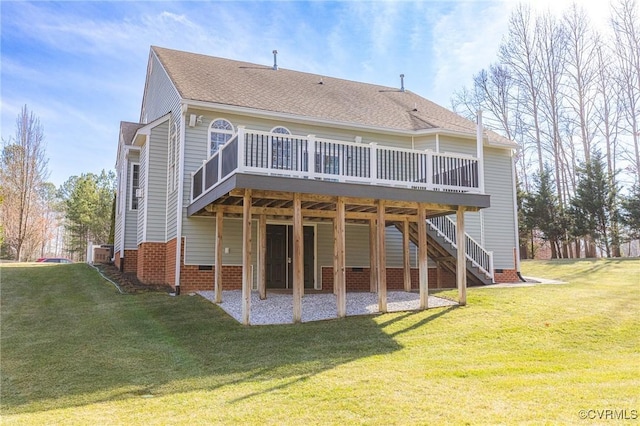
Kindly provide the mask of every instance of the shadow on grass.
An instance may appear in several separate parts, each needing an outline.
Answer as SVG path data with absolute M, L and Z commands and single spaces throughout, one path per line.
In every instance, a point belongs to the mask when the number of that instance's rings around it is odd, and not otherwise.
M 149 293 L 134 295 L 121 295 L 87 265 L 37 266 L 11 265 L 2 267 L 2 354 L 0 366 L 2 370 L 1 406 L 4 413 L 23 413 L 78 406 L 100 402 L 197 390 L 211 390 L 248 382 L 273 380 L 278 384 L 263 391 L 250 392 L 239 400 L 278 390 L 345 363 L 375 355 L 391 353 L 402 348 L 391 335 L 384 332 L 384 327 L 412 313 L 379 324 L 370 316 L 291 325 L 248 327 L 240 325 L 216 306 L 197 296 L 170 297 L 164 294 Z M 447 309 L 435 313 L 397 334 L 419 327 L 451 310 Z
M 568 281 L 572 281 L 578 279 L 583 279 L 599 272 L 604 269 L 610 268 L 613 265 L 625 264 L 627 262 L 638 262 L 637 258 L 581 258 L 577 259 L 554 259 L 542 261 L 528 261 L 535 264 L 535 262 L 552 265 L 571 265 L 576 269 L 566 269 L 571 272 L 552 278 Z

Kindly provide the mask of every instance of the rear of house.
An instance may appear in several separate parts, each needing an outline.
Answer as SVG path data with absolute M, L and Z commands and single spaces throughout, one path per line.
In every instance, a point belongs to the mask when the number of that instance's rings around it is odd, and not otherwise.
M 124 272 L 136 273 L 141 281 L 151 284 L 168 284 L 180 291 L 253 288 L 263 294 L 266 288 L 336 291 L 396 289 L 443 288 L 465 285 L 517 280 L 517 233 L 513 157 L 517 145 L 490 131 L 477 132 L 477 125 L 409 91 L 166 49 L 151 47 L 139 124 L 122 121 L 117 162 L 118 186 L 115 262 Z

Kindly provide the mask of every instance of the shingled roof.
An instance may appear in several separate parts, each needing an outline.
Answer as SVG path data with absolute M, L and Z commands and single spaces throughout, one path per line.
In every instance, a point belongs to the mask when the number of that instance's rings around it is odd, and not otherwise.
M 240 107 L 355 125 L 405 131 L 414 131 L 438 129 L 475 134 L 475 123 L 414 93 L 394 88 L 352 81 L 279 68 L 276 72 L 272 67 L 153 46 L 153 50 L 165 69 L 183 99 Z M 514 144 L 491 131 L 490 139 L 495 142 Z
M 125 145 L 132 145 L 133 138 L 138 130 L 145 125 L 143 124 L 124 121 L 120 121 L 120 130 L 122 135 L 122 139 Z

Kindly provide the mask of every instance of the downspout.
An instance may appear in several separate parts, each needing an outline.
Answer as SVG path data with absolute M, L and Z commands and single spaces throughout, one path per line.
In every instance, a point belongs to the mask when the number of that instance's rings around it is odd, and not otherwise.
M 177 213 L 176 236 L 176 256 L 175 279 L 175 294 L 180 295 L 181 256 L 182 223 L 183 210 L 184 176 L 184 166 L 185 138 L 185 117 L 188 107 L 185 103 L 181 104 L 180 127 L 180 158 L 178 159 L 179 163 L 179 184 L 176 205 Z
M 124 266 L 125 258 L 124 253 L 125 249 L 126 213 L 127 212 L 126 205 L 127 200 L 128 196 L 128 168 L 127 164 L 128 158 L 128 152 L 124 146 L 122 155 L 123 159 L 122 162 L 124 165 L 124 191 L 121 191 L 120 192 L 120 196 L 122 197 L 122 192 L 125 194 L 124 201 L 122 198 L 119 201 L 121 220 L 120 245 L 120 271 L 124 273 Z M 120 182 L 120 189 L 122 189 L 122 182 Z
M 515 246 L 514 253 L 515 251 L 514 265 L 516 269 L 516 273 L 518 277 L 523 283 L 527 281 L 522 277 L 520 269 L 520 262 L 519 239 L 519 225 L 518 220 L 517 201 L 516 182 L 516 178 L 515 163 L 513 160 L 513 155 L 515 150 L 512 150 L 512 162 L 511 160 L 512 168 L 512 182 L 513 204 L 514 223 L 515 239 Z
M 478 186 L 481 194 L 485 194 L 484 175 L 484 138 L 482 118 L 482 110 L 477 110 L 477 129 L 476 135 L 477 151 L 476 155 L 478 159 Z M 480 218 L 480 244 L 484 249 L 485 243 L 485 230 L 483 209 L 479 211 Z

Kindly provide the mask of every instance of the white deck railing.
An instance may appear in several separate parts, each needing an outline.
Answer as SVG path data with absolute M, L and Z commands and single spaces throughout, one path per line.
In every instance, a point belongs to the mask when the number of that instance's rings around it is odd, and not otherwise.
M 465 233 L 466 258 L 483 273 L 494 282 L 493 252 L 487 251 L 469 235 Z M 441 216 L 428 219 L 427 222 L 434 230 L 450 244 L 457 249 L 456 238 L 456 224 L 453 220 L 446 216 Z
M 192 202 L 214 188 L 232 173 L 250 173 L 341 182 L 401 187 L 419 190 L 432 190 L 479 193 L 478 168 L 478 158 L 461 154 L 440 153 L 384 146 L 373 143 L 348 142 L 318 138 L 312 135 L 306 136 L 286 135 L 257 131 L 251 131 L 239 126 L 237 134 L 224 145 L 196 171 L 192 173 Z

